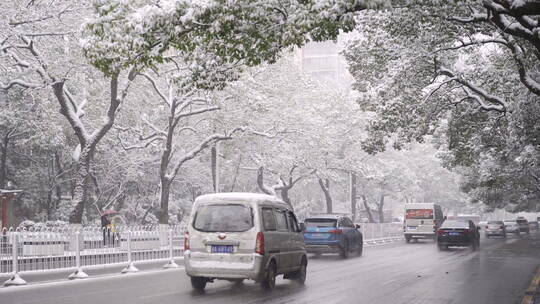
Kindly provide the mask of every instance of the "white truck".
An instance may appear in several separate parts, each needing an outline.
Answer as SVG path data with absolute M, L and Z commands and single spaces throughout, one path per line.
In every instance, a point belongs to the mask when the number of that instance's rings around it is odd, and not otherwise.
M 438 228 L 444 220 L 444 216 L 441 208 L 439 205 L 430 203 L 411 203 L 405 205 L 404 226 L 404 236 L 407 243 L 413 240 L 417 241 L 419 239 L 431 239 L 436 240 L 436 232 Z

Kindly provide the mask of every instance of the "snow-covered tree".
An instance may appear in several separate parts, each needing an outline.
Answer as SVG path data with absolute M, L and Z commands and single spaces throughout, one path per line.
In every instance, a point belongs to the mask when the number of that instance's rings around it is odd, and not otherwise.
M 537 80 L 538 45 L 534 36 L 537 4 L 532 1 L 462 1 L 431 4 L 418 4 L 382 12 L 365 12 L 359 19 L 359 37 L 345 52 L 355 80 L 355 88 L 362 93 L 357 102 L 363 109 L 372 113 L 369 129 L 370 135 L 363 148 L 370 153 L 384 150 L 388 142 L 399 149 L 411 141 L 423 141 L 425 135 L 439 134 L 439 148 L 449 152 L 441 154 L 446 165 L 464 173 L 466 178 L 464 189 L 475 196 L 475 200 L 494 206 L 513 205 L 512 209 L 529 208 L 538 195 L 536 178 L 539 167 L 535 132 L 537 111 L 533 110 L 538 102 Z M 493 199 L 502 193 L 514 193 L 510 196 Z
M 210 89 L 221 88 L 229 81 L 237 78 L 243 67 L 275 61 L 285 47 L 304 44 L 307 39 L 322 40 L 335 38 L 340 30 L 351 30 L 354 24 L 353 12 L 381 4 L 376 0 L 357 3 L 326 1 L 301 2 L 265 1 L 239 1 L 235 2 L 213 1 L 196 2 L 190 1 L 132 1 L 100 0 L 91 2 L 56 1 L 49 3 L 16 1 L 3 3 L 1 7 L 10 17 L 3 20 L 0 44 L 6 77 L 0 83 L 0 89 L 7 90 L 18 87 L 42 92 L 42 96 L 56 98 L 61 113 L 69 123 L 78 141 L 75 155 L 77 164 L 72 201 L 74 208 L 70 216 L 70 223 L 81 223 L 88 196 L 89 178 L 98 145 L 113 127 L 118 111 L 127 100 L 132 83 L 140 72 L 164 62 L 170 62 L 169 53 L 175 49 L 177 58 L 190 71 L 179 82 L 182 88 L 199 88 Z M 82 64 L 81 53 L 107 77 L 103 79 L 89 66 Z M 88 16 L 81 31 L 81 22 Z M 87 105 L 95 106 L 90 113 Z M 80 39 L 83 49 L 76 44 Z

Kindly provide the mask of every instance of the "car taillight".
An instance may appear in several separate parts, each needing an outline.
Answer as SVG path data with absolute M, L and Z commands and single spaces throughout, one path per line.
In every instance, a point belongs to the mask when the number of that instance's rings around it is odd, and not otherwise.
M 342 234 L 342 230 L 340 229 L 334 229 L 327 232 L 330 232 L 328 233 L 335 234 Z
M 263 232 L 258 232 L 257 235 L 256 240 L 255 253 L 257 253 L 263 255 L 265 254 L 265 243 L 264 236 Z
M 464 233 L 468 233 L 471 231 L 468 229 L 464 229 L 463 231 Z
M 190 250 L 189 234 L 190 233 L 186 232 L 184 234 L 184 251 Z
M 443 230 L 437 230 L 437 234 L 440 235 L 444 234 L 445 231 Z

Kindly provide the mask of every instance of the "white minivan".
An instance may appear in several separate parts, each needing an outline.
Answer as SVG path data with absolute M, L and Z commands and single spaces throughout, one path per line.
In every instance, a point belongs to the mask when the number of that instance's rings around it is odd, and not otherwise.
M 221 279 L 237 282 L 247 279 L 256 280 L 264 289 L 274 289 L 276 275 L 284 274 L 284 278 L 295 280 L 302 284 L 306 281 L 307 257 L 303 235 L 303 225 L 299 224 L 296 217 L 288 205 L 274 196 L 250 193 L 217 193 L 199 196 L 195 200 L 184 237 L 184 258 L 186 274 L 190 276 L 193 288 L 200 290 L 204 289 L 207 283 L 217 279 Z
M 409 204 L 405 204 L 404 234 L 407 244 L 410 240 L 427 239 L 431 239 L 436 240 L 436 232 L 444 220 L 442 209 L 439 205 L 430 203 L 411 203 Z

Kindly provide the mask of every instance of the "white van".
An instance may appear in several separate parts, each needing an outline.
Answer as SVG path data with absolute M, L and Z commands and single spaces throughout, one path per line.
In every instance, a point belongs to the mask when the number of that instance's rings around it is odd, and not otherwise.
M 443 212 L 440 206 L 436 204 L 426 203 L 412 203 L 405 205 L 404 227 L 404 235 L 407 243 L 414 239 L 415 241 L 419 239 L 432 239 L 436 240 L 436 232 L 444 220 Z
M 195 200 L 184 238 L 184 260 L 187 275 L 191 277 L 192 286 L 199 290 L 205 289 L 206 283 L 218 279 L 240 282 L 245 279 L 256 280 L 264 289 L 273 289 L 275 285 L 275 277 L 280 274 L 284 274 L 284 278 L 293 279 L 303 284 L 306 278 L 307 258 L 303 235 L 303 225 L 299 224 L 296 217 L 287 204 L 273 196 L 249 193 L 219 193 L 200 196 Z

